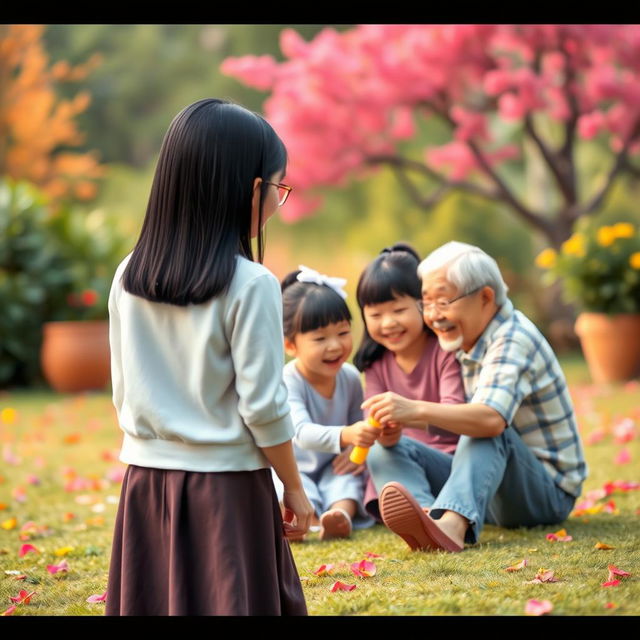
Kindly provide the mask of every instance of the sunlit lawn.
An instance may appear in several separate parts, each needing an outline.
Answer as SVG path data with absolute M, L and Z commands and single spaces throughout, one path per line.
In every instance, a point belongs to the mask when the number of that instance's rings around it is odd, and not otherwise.
M 640 551 L 637 543 L 640 506 L 640 490 L 617 490 L 609 495 L 592 494 L 592 513 L 572 517 L 557 527 L 509 530 L 486 526 L 480 543 L 461 554 L 411 553 L 403 541 L 381 526 L 357 533 L 349 540 L 322 544 L 314 533 L 293 549 L 311 615 L 522 615 L 528 599 L 549 600 L 553 606 L 552 615 L 637 615 L 640 611 Z M 44 392 L 0 393 L 0 436 L 3 456 L 0 474 L 0 613 L 10 608 L 21 590 L 34 593 L 29 603 L 18 604 L 11 615 L 103 615 L 104 603 L 87 603 L 88 597 L 105 593 L 111 541 L 123 466 L 117 459 L 121 439 L 108 393 L 67 396 Z M 639 482 L 640 383 L 592 387 L 582 359 L 575 357 L 562 361 L 571 384 L 583 436 L 586 453 L 591 472 L 580 501 L 610 481 Z M 356 578 L 349 566 L 363 559 L 367 552 L 381 556 L 371 558 L 378 569 L 374 577 Z M 608 579 L 610 563 L 630 573 L 617 586 L 601 587 Z M 553 571 L 558 582 L 526 585 L 542 567 Z M 567 542 L 549 542 L 545 536 L 563 526 L 574 540 Z M 357 587 L 352 591 L 329 591 L 335 580 Z M 334 564 L 333 575 L 317 576 L 313 573 L 323 564 Z M 47 565 L 59 565 L 64 559 L 68 564 L 68 572 L 48 573 Z M 517 572 L 504 571 L 526 558 L 528 566 Z M 21 546 L 31 544 L 37 549 L 20 557 Z M 613 546 L 611 550 L 595 550 L 597 541 Z M 618 442 L 625 427 L 631 427 L 625 443 Z

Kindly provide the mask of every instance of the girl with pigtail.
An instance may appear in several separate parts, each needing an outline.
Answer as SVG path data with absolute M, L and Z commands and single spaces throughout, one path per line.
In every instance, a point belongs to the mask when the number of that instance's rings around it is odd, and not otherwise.
M 346 362 L 352 351 L 351 315 L 345 302 L 346 294 L 342 288 L 346 281 L 340 278 L 330 278 L 301 265 L 299 270 L 291 273 L 282 280 L 284 340 L 285 352 L 293 358 L 284 368 L 284 380 L 288 390 L 290 407 L 295 430 L 294 451 L 305 491 L 315 510 L 315 524 L 320 527 L 320 540 L 349 537 L 352 527 L 361 528 L 374 523 L 363 508 L 365 480 L 365 467 L 348 461 L 352 446 L 371 446 L 380 434 L 379 430 L 364 422 L 360 406 L 363 398 L 360 376 L 356 368 Z M 291 535 L 288 539 L 301 541 L 304 536 Z M 277 491 L 279 487 L 278 479 L 274 478 Z
M 435 335 L 423 321 L 421 303 L 421 281 L 417 273 L 420 258 L 412 247 L 401 242 L 383 250 L 365 269 L 359 279 L 356 293 L 365 326 L 362 342 L 354 358 L 354 364 L 365 376 L 365 399 L 386 392 L 395 393 L 411 401 L 427 401 L 456 404 L 465 402 L 460 366 L 453 352 L 443 351 Z M 459 436 L 436 425 L 426 424 L 419 427 L 393 423 L 385 426 L 376 445 L 369 453 L 367 463 L 370 479 L 366 490 L 365 503 L 367 511 L 376 518 L 381 519 L 378 503 L 378 493 L 385 483 L 403 478 L 405 472 L 396 453 L 400 450 L 411 450 L 417 457 L 425 444 L 447 461 L 451 461 Z M 443 486 L 447 476 L 435 474 L 430 480 L 432 488 L 437 491 Z

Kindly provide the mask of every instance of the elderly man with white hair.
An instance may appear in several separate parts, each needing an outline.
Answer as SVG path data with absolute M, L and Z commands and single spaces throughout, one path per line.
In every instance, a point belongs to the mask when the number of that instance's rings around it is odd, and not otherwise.
M 422 281 L 422 307 L 425 323 L 435 332 L 443 349 L 456 352 L 462 371 L 466 403 L 454 405 L 410 400 L 391 392 L 374 395 L 361 405 L 384 426 L 385 446 L 376 443 L 369 452 L 368 465 L 374 483 L 380 495 L 380 509 L 384 523 L 413 549 L 439 549 L 462 552 L 465 543 L 476 543 L 485 522 L 506 527 L 530 526 L 559 523 L 566 519 L 580 493 L 587 471 L 575 416 L 566 381 L 553 350 L 535 325 L 513 306 L 496 261 L 476 246 L 451 241 L 430 254 L 417 269 Z M 453 457 L 402 436 L 402 427 L 428 427 L 429 423 L 461 435 Z

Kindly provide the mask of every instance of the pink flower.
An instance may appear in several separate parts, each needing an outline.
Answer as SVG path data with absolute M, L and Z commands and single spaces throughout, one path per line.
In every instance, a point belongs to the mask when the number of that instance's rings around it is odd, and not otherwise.
M 600 111 L 595 111 L 591 113 L 583 115 L 578 119 L 577 125 L 580 136 L 586 139 L 592 139 L 602 130 L 606 127 L 606 116 Z

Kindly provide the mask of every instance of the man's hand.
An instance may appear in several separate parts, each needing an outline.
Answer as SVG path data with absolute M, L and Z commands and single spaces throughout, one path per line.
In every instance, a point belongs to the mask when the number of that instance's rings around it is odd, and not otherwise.
M 390 422 L 407 424 L 420 422 L 420 417 L 418 411 L 419 406 L 417 401 L 410 400 L 393 392 L 387 392 L 375 395 L 366 400 L 361 406 L 363 410 L 369 410 L 371 416 L 378 421 L 381 425 L 385 426 Z

